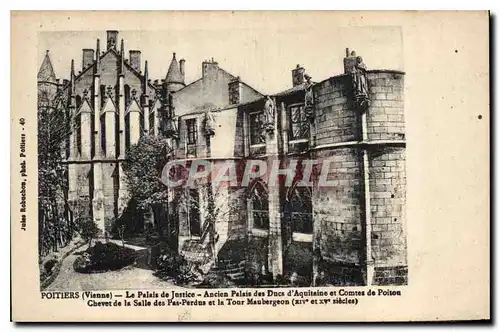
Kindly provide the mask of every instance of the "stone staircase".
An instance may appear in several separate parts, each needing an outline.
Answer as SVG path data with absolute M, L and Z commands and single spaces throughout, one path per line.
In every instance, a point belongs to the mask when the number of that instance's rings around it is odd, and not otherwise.
M 223 275 L 233 282 L 237 283 L 245 279 L 245 265 L 247 261 L 243 260 L 239 262 L 235 262 L 229 259 L 220 259 L 214 267 L 212 267 L 210 271 L 217 274 Z
M 195 262 L 201 264 L 203 264 L 210 260 L 212 256 L 210 247 L 208 243 L 204 243 L 197 239 L 193 239 L 191 240 L 186 240 L 183 244 L 181 252 L 185 259 L 191 262 Z
M 245 280 L 246 276 L 245 271 L 246 261 L 243 255 L 234 255 L 234 251 L 240 251 L 243 249 L 235 247 L 235 241 L 227 241 L 226 237 L 220 238 L 218 233 L 214 232 L 215 249 L 211 247 L 209 234 L 212 230 L 209 224 L 202 231 L 202 237 L 195 239 L 190 239 L 183 242 L 181 252 L 187 261 L 198 263 L 205 276 L 210 273 L 224 276 L 231 281 L 237 283 Z M 236 240 L 241 247 L 241 240 Z M 218 250 L 214 254 L 213 250 Z
M 197 263 L 201 268 L 206 275 L 213 264 L 214 258 L 213 250 L 210 244 L 210 233 L 212 228 L 208 222 L 203 230 L 201 237 L 198 239 L 191 239 L 184 241 L 181 249 L 181 253 L 187 261 Z M 217 236 L 214 240 L 217 241 Z

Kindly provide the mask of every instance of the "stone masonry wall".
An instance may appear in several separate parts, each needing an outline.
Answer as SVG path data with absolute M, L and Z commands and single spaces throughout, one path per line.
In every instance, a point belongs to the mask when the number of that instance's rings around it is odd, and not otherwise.
M 358 140 L 360 131 L 361 124 L 356 110 L 352 109 L 349 102 L 350 76 L 346 75 L 334 77 L 319 83 L 313 89 L 316 108 L 316 144 L 317 146 Z
M 116 217 L 116 204 L 118 200 L 118 181 L 117 176 L 116 163 L 112 162 L 102 162 L 102 184 L 104 199 L 104 214 L 106 219 L 108 219 L 108 224 L 110 219 Z M 111 224 L 105 226 L 110 230 Z
M 92 179 L 91 166 L 90 164 L 71 164 L 70 167 L 75 167 L 76 179 L 75 189 L 76 191 L 76 206 L 74 210 L 74 215 L 77 217 L 86 216 L 90 216 L 91 212 L 90 208 L 93 191 L 91 184 Z
M 350 75 L 340 75 L 316 84 L 314 88 L 314 95 L 316 115 L 315 123 L 316 129 L 316 146 L 321 148 L 314 153 L 314 158 L 322 163 L 326 160 L 330 161 L 328 176 L 329 186 L 314 186 L 313 194 L 314 240 L 316 249 L 320 255 L 317 268 L 319 273 L 324 272 L 325 276 L 324 282 L 337 285 L 359 284 L 363 261 L 364 245 L 362 226 L 364 219 L 364 209 L 363 154 L 359 146 L 327 146 L 344 143 L 350 144 L 361 140 L 361 121 L 358 110 L 352 108 L 351 83 Z
M 362 261 L 361 253 L 363 249 L 362 230 L 363 212 L 362 208 L 363 204 L 363 182 L 361 173 L 362 155 L 358 149 L 348 148 L 342 148 L 331 150 L 325 150 L 317 152 L 317 159 L 322 160 L 327 159 L 331 161 L 327 180 L 331 185 L 327 187 L 323 186 L 315 187 L 313 191 L 313 211 L 316 240 L 321 253 L 322 260 L 334 264 L 352 264 L 359 265 Z
M 404 109 L 403 93 L 404 85 L 404 74 L 397 72 L 383 72 L 376 71 L 368 73 L 367 77 L 370 88 L 370 94 L 371 104 L 367 114 L 367 132 L 369 140 L 403 140 L 405 136 Z
M 406 191 L 405 150 L 405 133 L 404 110 L 404 74 L 396 71 L 372 71 L 367 74 L 370 91 L 371 104 L 367 112 L 367 131 L 369 142 L 384 141 L 368 147 L 371 219 L 372 231 L 371 243 L 372 249 L 372 257 L 375 271 L 373 283 L 379 285 L 407 283 L 407 252 L 405 215 L 406 205 L 405 195 Z
M 406 238 L 404 220 L 406 179 L 405 168 L 405 153 L 404 148 L 385 148 L 376 149 L 369 152 L 370 168 L 369 179 L 370 177 L 370 197 L 372 232 L 372 256 L 376 266 L 391 266 L 406 265 Z

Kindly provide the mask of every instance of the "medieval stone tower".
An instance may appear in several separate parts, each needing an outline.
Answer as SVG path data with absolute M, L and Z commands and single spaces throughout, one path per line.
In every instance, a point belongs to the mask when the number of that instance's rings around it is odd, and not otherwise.
M 56 77 L 48 53 L 39 71 L 38 80 L 51 91 L 56 88 L 63 101 L 61 106 L 69 113 L 72 120 L 72 132 L 66 144 L 66 160 L 68 168 L 69 188 L 68 197 L 74 216 L 91 215 L 103 231 L 106 226 L 106 220 L 116 218 L 125 207 L 129 199 L 122 164 L 126 157 L 127 148 L 138 141 L 140 137 L 147 134 L 158 135 L 160 127 L 160 113 L 167 109 L 169 91 L 173 91 L 184 86 L 184 59 L 178 62 L 174 55 L 166 79 L 152 82 L 149 78 L 147 60 L 142 67 L 140 50 L 129 50 L 127 59 L 124 41 L 118 42 L 119 31 L 108 31 L 105 46 L 97 38 L 96 49 L 82 49 L 82 66 L 80 72 L 75 72 L 75 64 L 72 60 L 69 80 L 59 81 Z

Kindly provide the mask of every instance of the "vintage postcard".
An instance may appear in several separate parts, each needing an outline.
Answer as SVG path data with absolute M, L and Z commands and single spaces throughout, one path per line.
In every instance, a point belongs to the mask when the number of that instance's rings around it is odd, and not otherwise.
M 295 321 L 300 322 L 490 320 L 489 83 L 489 12 L 12 12 L 12 136 L 11 145 L 12 183 L 12 320 L 19 322 L 38 321 L 166 322 L 175 321 Z

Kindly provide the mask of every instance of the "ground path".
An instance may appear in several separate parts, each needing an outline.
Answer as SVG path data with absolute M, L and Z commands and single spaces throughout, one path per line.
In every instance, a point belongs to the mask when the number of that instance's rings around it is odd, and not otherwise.
M 169 282 L 160 279 L 154 276 L 152 270 L 143 269 L 131 266 L 115 271 L 87 274 L 74 271 L 73 266 L 74 261 L 78 256 L 73 253 L 66 258 L 63 262 L 59 274 L 53 282 L 47 287 L 46 291 L 79 291 L 86 290 L 143 289 L 182 288 Z

